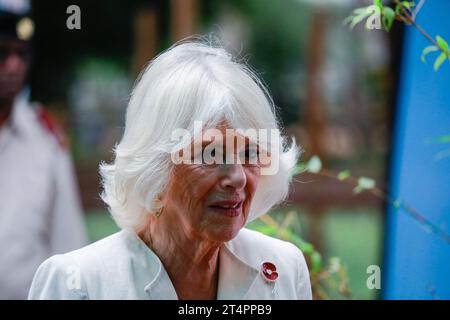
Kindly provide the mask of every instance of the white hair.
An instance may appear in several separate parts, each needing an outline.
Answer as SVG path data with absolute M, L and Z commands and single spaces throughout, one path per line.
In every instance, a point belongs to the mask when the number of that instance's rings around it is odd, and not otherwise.
M 158 210 L 156 199 L 167 184 L 173 165 L 169 152 L 175 143 L 171 139 L 171 134 L 175 129 L 182 128 L 193 132 L 194 121 L 201 121 L 211 127 L 224 119 L 235 128 L 280 129 L 276 114 L 276 108 L 266 88 L 254 73 L 243 63 L 237 62 L 224 48 L 199 41 L 183 41 L 176 44 L 152 60 L 138 79 L 134 88 L 127 108 L 125 128 L 122 139 L 115 149 L 115 157 L 113 163 L 100 165 L 103 186 L 102 199 L 107 204 L 116 223 L 123 229 L 135 230 L 143 223 L 147 215 Z M 299 149 L 293 140 L 288 147 L 287 139 L 280 135 L 279 169 L 275 175 L 262 176 L 255 193 L 251 206 L 248 221 L 254 220 L 285 199 L 288 193 L 291 174 L 299 155 Z

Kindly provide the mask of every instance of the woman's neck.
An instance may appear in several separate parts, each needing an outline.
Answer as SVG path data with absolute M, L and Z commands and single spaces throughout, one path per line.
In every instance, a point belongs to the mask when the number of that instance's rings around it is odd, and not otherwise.
M 138 234 L 141 238 L 157 255 L 162 262 L 176 290 L 179 299 L 216 299 L 217 294 L 219 267 L 219 251 L 222 243 L 213 242 L 193 237 L 188 237 L 181 232 L 174 232 L 173 227 L 171 231 L 167 225 L 160 220 L 156 220 L 152 215 L 146 228 L 141 229 Z

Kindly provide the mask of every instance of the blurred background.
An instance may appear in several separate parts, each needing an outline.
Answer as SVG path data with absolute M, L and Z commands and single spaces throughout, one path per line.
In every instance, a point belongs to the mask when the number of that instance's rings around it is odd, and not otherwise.
M 43 103 L 58 120 L 68 135 L 76 171 L 90 241 L 95 241 L 118 230 L 99 197 L 100 190 L 98 169 L 99 161 L 111 161 L 112 149 L 121 136 L 128 97 L 136 77 L 150 59 L 179 40 L 191 35 L 213 34 L 221 39 L 228 49 L 254 68 L 267 85 L 278 107 L 286 134 L 294 136 L 304 150 L 301 161 L 306 162 L 314 156 L 321 160 L 321 175 L 304 169 L 294 177 L 292 190 L 287 203 L 273 211 L 265 221 L 256 221 L 249 226 L 278 236 L 277 226 L 287 229 L 301 247 L 309 252 L 308 262 L 312 269 L 316 265 L 315 298 L 370 299 L 405 297 L 433 298 L 433 293 L 424 286 L 399 295 L 368 288 L 368 266 L 382 266 L 393 250 L 403 250 L 389 230 L 393 222 L 386 218 L 391 206 L 371 192 L 355 192 L 353 184 L 332 177 L 347 170 L 355 177 L 370 177 L 380 190 L 389 190 L 389 182 L 398 177 L 389 168 L 402 169 L 392 152 L 394 143 L 404 144 L 405 132 L 397 135 L 398 103 L 400 92 L 401 71 L 409 67 L 401 64 L 404 54 L 405 29 L 396 24 L 390 33 L 380 30 L 366 31 L 362 25 L 351 30 L 342 23 L 355 7 L 368 4 L 372 1 L 342 0 L 131 0 L 69 0 L 54 1 L 32 1 L 32 11 L 36 27 L 34 61 L 31 74 L 31 98 Z M 81 30 L 68 30 L 66 7 L 75 4 L 81 8 Z M 428 282 L 444 298 L 449 291 L 449 276 Z M 449 220 L 450 203 L 442 197 L 440 215 L 433 217 L 438 224 Z M 449 167 L 447 158 L 441 161 L 445 168 L 434 167 L 449 181 L 445 192 L 450 191 Z M 425 233 L 413 218 L 403 215 L 416 234 Z M 440 72 L 448 85 L 450 67 L 445 64 Z M 385 271 L 393 282 L 402 277 L 397 272 Z M 420 53 L 411 57 L 411 64 L 420 64 Z M 418 146 L 423 141 L 416 141 L 414 152 L 427 153 Z M 412 202 L 418 194 L 401 193 Z M 444 243 L 445 258 L 448 267 L 448 243 Z M 429 65 L 421 68 L 433 76 L 434 72 Z M 414 235 L 404 238 L 409 243 L 414 243 Z M 398 291 L 383 279 L 383 286 Z M 434 15 L 437 10 L 429 10 L 422 15 Z M 449 24 L 439 29 L 448 33 Z M 424 206 L 423 214 L 427 214 L 430 207 Z M 404 267 L 396 263 L 391 270 Z M 413 166 L 407 174 L 414 176 Z M 450 134 L 450 124 L 447 131 L 438 134 Z M 426 188 L 432 194 L 432 184 Z M 441 101 L 438 94 L 434 101 Z M 434 136 L 429 134 L 421 140 Z M 425 170 L 423 162 L 419 168 Z

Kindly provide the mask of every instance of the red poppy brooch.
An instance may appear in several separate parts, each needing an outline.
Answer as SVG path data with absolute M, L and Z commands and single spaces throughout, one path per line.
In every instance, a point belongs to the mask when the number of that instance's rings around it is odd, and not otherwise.
M 274 282 L 277 280 L 278 276 L 278 274 L 276 270 L 276 266 L 273 263 L 269 262 L 263 262 L 261 266 L 261 273 L 266 281 L 270 282 Z

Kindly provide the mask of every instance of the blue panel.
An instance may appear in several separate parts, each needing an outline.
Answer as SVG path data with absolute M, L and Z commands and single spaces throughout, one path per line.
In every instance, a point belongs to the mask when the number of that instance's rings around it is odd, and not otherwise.
M 421 51 L 430 44 L 417 30 L 407 26 L 402 65 L 392 155 L 390 188 L 393 196 L 404 200 L 436 224 L 444 227 L 450 233 L 450 144 L 438 144 L 429 142 L 439 137 L 450 134 L 450 64 L 447 60 L 437 73 L 432 69 L 436 54 L 429 54 L 427 65 L 420 61 Z M 433 299 L 432 290 L 440 299 L 450 299 L 450 244 L 443 241 L 436 235 L 428 232 L 416 221 L 403 212 L 396 213 L 394 209 L 389 209 L 387 219 L 385 257 L 383 273 L 382 297 L 386 299 Z M 433 36 L 438 34 L 450 42 L 450 0 L 427 1 L 419 15 L 417 21 Z M 439 160 L 439 153 L 447 150 L 447 157 Z

